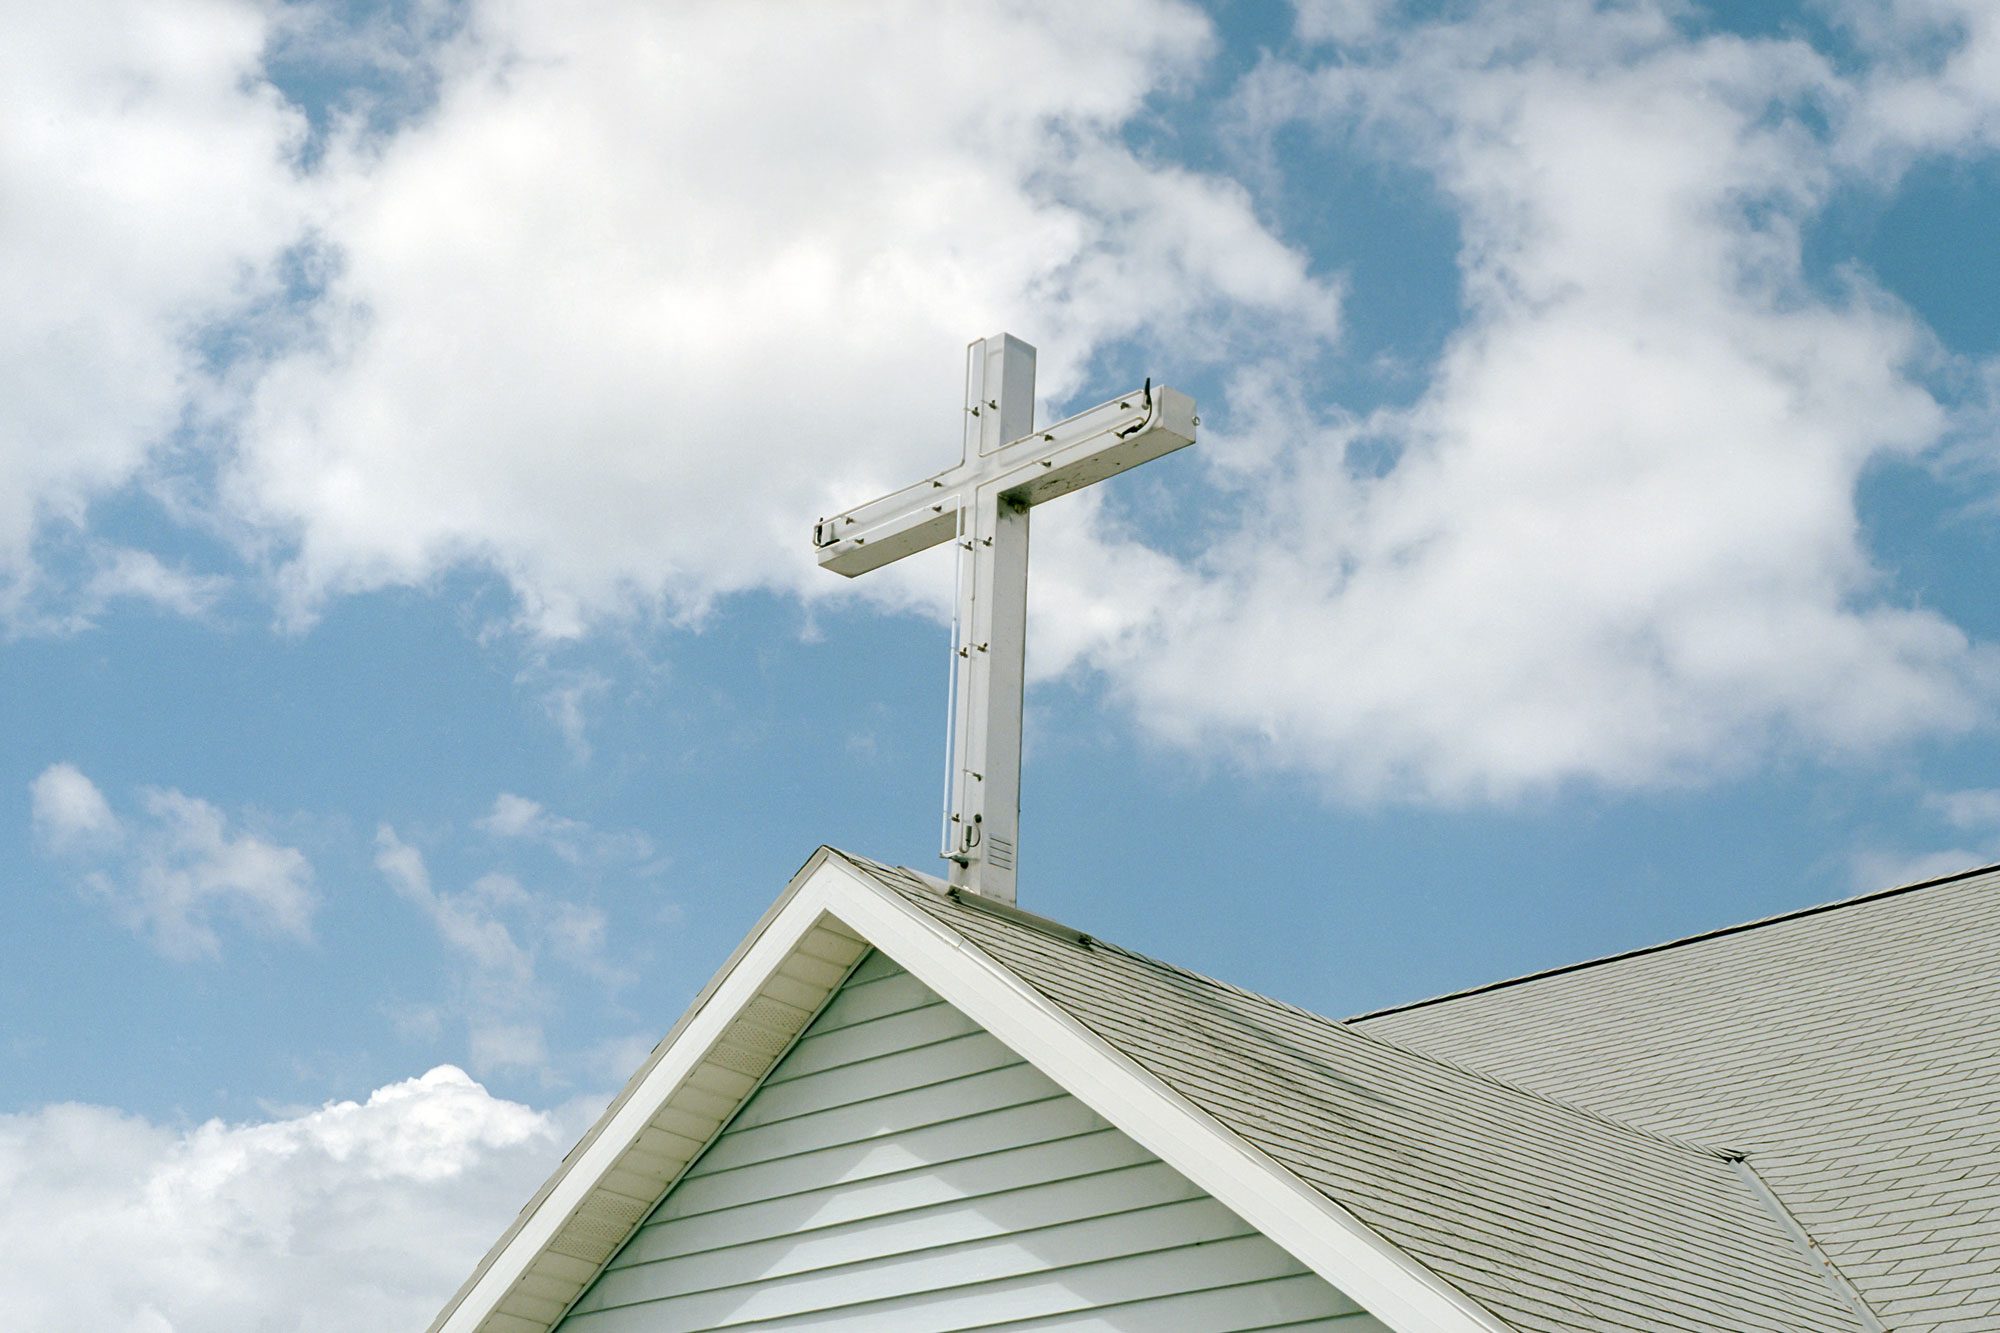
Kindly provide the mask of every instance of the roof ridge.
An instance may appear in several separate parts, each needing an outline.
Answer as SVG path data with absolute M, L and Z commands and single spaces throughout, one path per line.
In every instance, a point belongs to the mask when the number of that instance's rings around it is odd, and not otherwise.
M 1354 1024 L 1613 963 L 1812 916 L 1824 914 L 2000 871 L 2000 863 L 1992 863 L 1934 877 L 1781 912 L 1652 944 L 1514 976 L 1372 1010 L 1338 1021 Z

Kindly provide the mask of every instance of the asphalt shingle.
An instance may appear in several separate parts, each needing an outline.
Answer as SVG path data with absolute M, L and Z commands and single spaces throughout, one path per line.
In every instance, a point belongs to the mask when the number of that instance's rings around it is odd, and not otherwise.
M 1355 1020 L 1358 1029 L 1443 1058 L 1467 1062 L 1513 1084 L 1638 1127 L 1741 1152 L 1884 1325 L 1901 1333 L 1995 1333 L 2000 1330 L 2000 869 L 1878 894 Z
M 1730 1153 L 1665 1127 L 1630 1121 L 1475 1067 L 1475 1051 L 1441 1054 L 1306 1012 L 1097 941 L 1080 941 L 945 893 L 924 877 L 850 857 L 851 863 L 964 938 L 1199 1108 L 1523 1333 L 1605 1333 L 1622 1330 L 1740 1333 L 1864 1328 L 1739 1173 Z

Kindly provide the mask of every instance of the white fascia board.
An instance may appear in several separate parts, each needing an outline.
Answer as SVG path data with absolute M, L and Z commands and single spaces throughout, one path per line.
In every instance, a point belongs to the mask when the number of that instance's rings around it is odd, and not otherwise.
M 894 892 L 855 875 L 837 857 L 829 859 L 819 875 L 845 881 L 827 902 L 838 919 L 1107 1120 L 1169 1164 L 1398 1333 L 1513 1333 L 1512 1329 L 1335 1203 L 1216 1121 L 947 926 L 903 902 Z
M 655 1052 L 651 1063 L 640 1071 L 491 1252 L 451 1307 L 431 1326 L 430 1333 L 474 1333 L 557 1235 L 571 1214 L 597 1185 L 775 972 L 829 912 L 831 897 L 848 895 L 851 875 L 829 876 L 825 868 L 838 863 L 824 847 L 813 856 Z

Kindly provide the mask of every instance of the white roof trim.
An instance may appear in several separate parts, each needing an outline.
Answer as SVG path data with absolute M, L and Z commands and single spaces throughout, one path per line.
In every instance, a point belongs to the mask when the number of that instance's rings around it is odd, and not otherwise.
M 713 1055 L 775 986 L 786 986 L 784 1008 L 804 1016 L 765 1030 L 761 1070 L 734 1069 L 723 1085 L 739 1108 L 846 975 L 837 954 L 846 945 L 876 947 L 1064 1088 L 1399 1333 L 1511 1333 L 1510 1328 L 1336 1204 L 1227 1129 L 1038 993 L 982 950 L 821 848 L 623 1092 L 492 1250 L 431 1327 L 432 1333 L 547 1333 L 594 1278 L 596 1269 L 553 1248 L 571 1225 L 607 1200 L 617 1227 L 598 1269 L 652 1209 L 633 1206 L 632 1162 L 653 1161 L 661 1197 L 705 1143 L 676 1167 L 640 1149 L 680 1098 L 708 1099 L 717 1130 L 735 1113 L 698 1085 L 700 1077 L 716 1078 Z

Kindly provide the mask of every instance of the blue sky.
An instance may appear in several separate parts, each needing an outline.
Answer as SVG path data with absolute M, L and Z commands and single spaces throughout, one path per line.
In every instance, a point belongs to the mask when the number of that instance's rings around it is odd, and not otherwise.
M 1325 1013 L 1349 1013 L 1999 858 L 2000 266 L 2000 18 L 1973 0 L 1751 6 L 1301 4 L 781 5 L 105 3 L 1 19 L 0 219 L 0 1011 L 0 1238 L 33 1261 L 0 1279 L 0 1304 L 47 1328 L 312 1328 L 419 1324 L 817 844 L 932 869 L 943 754 L 949 561 L 920 558 L 849 584 L 813 567 L 811 521 L 954 461 L 963 344 L 1004 328 L 1038 345 L 1045 420 L 1155 377 L 1200 400 L 1201 445 L 1037 512 L 1022 871 L 1025 906 Z M 78 1306 L 46 1215 L 147 1258 Z M 271 1234 L 314 1236 L 270 1277 Z

